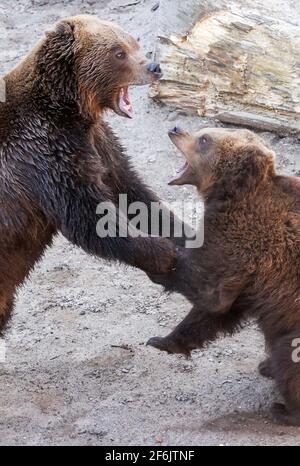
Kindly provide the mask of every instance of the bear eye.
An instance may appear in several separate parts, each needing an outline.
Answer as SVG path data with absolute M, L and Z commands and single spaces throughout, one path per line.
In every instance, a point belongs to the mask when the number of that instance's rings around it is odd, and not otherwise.
M 205 136 L 201 136 L 198 140 L 198 146 L 200 151 L 202 152 L 206 150 L 207 150 L 210 145 L 210 138 L 208 136 L 204 135 Z
M 115 54 L 116 58 L 117 58 L 121 60 L 125 59 L 126 57 L 126 53 L 122 50 L 118 50 Z

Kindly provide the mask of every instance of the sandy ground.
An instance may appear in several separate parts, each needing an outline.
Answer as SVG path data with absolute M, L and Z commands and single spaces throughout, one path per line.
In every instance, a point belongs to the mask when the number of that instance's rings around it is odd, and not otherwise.
M 20 292 L 11 325 L 6 337 L 7 351 L 6 363 L 0 363 L 0 444 L 19 445 L 37 444 L 130 445 L 203 445 L 207 444 L 242 445 L 252 444 L 269 445 L 300 444 L 300 430 L 276 425 L 270 418 L 267 407 L 279 397 L 273 383 L 258 376 L 257 367 L 264 354 L 263 339 L 253 323 L 232 338 L 221 339 L 204 351 L 195 352 L 191 361 L 178 356 L 170 356 L 145 346 L 145 341 L 153 335 L 166 334 L 189 310 L 189 304 L 179 295 L 167 296 L 141 272 L 91 258 L 59 236 Z M 151 11 L 155 0 L 100 1 L 2 0 L 0 8 L 1 40 L 1 72 L 6 72 L 25 54 L 53 21 L 70 14 L 91 13 L 118 22 L 140 39 L 145 52 L 153 51 L 156 21 L 159 10 Z M 165 182 L 179 160 L 166 135 L 167 130 L 176 123 L 192 128 L 199 126 L 200 119 L 179 115 L 150 101 L 145 87 L 131 91 L 137 116 L 132 122 L 113 116 L 112 124 L 144 177 L 166 201 L 173 202 L 179 199 L 196 200 L 194 190 L 185 188 L 169 188 Z M 300 162 L 295 159 L 300 153 L 299 141 L 264 133 L 278 154 L 278 167 L 282 173 L 295 173 L 300 170 Z

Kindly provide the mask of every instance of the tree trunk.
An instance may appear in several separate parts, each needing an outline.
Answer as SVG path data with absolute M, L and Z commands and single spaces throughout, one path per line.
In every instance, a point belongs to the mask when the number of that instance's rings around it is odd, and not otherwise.
M 280 21 L 281 10 L 269 11 L 266 6 L 260 6 L 259 15 L 255 9 L 258 0 L 249 1 L 235 0 L 191 0 L 180 2 L 169 0 L 161 0 L 157 52 L 164 74 L 161 81 L 153 85 L 151 92 L 152 97 L 182 110 L 204 116 L 212 116 L 225 122 L 274 131 L 280 134 L 300 134 L 300 28 L 297 24 L 296 17 L 300 20 L 299 8 L 294 10 L 295 23 Z M 285 5 L 291 0 L 282 0 L 281 5 L 285 12 Z M 266 5 L 270 4 L 270 0 L 266 0 Z

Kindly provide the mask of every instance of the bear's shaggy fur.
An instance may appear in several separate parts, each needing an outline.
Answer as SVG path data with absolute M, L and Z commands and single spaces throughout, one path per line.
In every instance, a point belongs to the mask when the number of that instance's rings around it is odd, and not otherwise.
M 87 252 L 108 259 L 115 259 L 153 273 L 164 273 L 172 268 L 176 254 L 174 242 L 161 238 L 121 238 L 99 238 L 96 233 L 96 207 L 102 201 L 117 202 L 119 193 L 128 194 L 128 202 L 143 201 L 148 205 L 158 199 L 142 182 L 131 166 L 118 141 L 102 117 L 104 110 L 111 109 L 123 116 L 131 116 L 131 106 L 128 94 L 128 84 L 147 84 L 160 77 L 160 67 L 154 63 L 149 64 L 140 53 L 138 43 L 129 35 L 113 24 L 101 21 L 89 16 L 79 16 L 63 20 L 41 40 L 31 53 L 13 70 L 4 77 L 6 88 L 6 101 L 0 105 L 0 333 L 12 310 L 15 290 L 23 281 L 58 231 L 75 244 L 83 248 Z
M 273 405 L 273 413 L 279 421 L 293 425 L 300 425 L 300 363 L 293 357 L 300 337 L 300 180 L 293 177 L 278 176 L 275 171 L 273 152 L 254 134 L 248 130 L 202 129 L 194 135 L 177 128 L 169 132 L 173 142 L 185 156 L 186 164 L 170 184 L 194 184 L 205 201 L 204 228 L 204 244 L 202 248 L 182 251 L 177 263 L 177 269 L 161 280 L 167 289 L 180 290 L 194 304 L 191 311 L 172 333 L 164 338 L 154 337 L 147 343 L 161 350 L 189 355 L 191 350 L 202 347 L 222 334 L 233 334 L 245 319 L 255 317 L 264 334 L 269 355 L 268 359 L 260 365 L 260 372 L 264 375 L 274 377 L 285 401 L 285 405 L 277 404 Z

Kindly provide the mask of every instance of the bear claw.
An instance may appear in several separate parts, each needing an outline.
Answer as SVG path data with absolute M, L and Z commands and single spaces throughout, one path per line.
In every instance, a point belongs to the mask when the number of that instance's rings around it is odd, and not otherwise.
M 153 337 L 149 339 L 146 345 L 148 346 L 152 346 L 157 349 L 161 350 L 168 351 L 164 344 L 164 338 L 162 337 Z
M 169 354 L 184 354 L 188 359 L 191 355 L 189 350 L 180 346 L 174 342 L 172 340 L 165 337 L 153 337 L 148 340 L 147 345 L 147 346 L 151 346 L 162 351 L 166 351 Z

